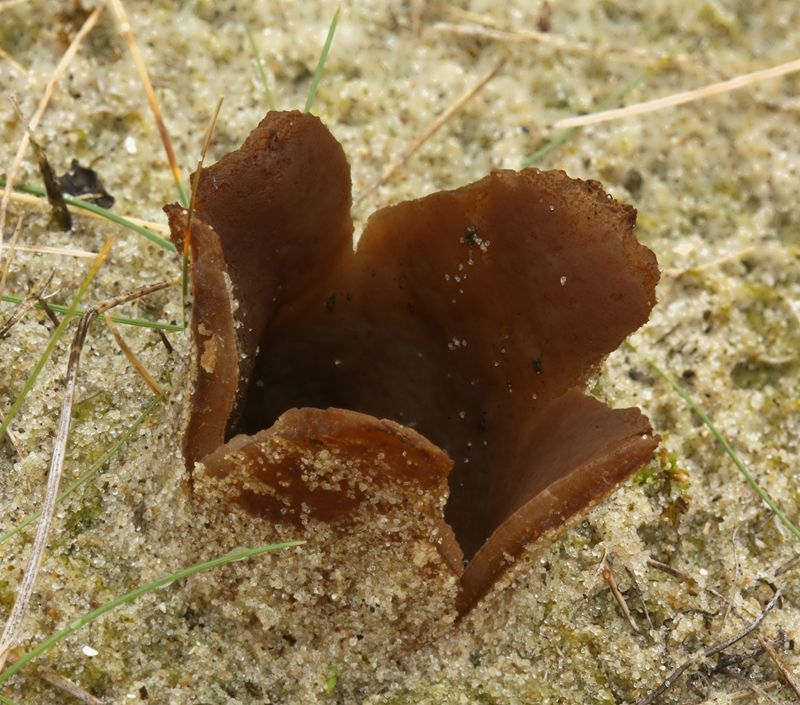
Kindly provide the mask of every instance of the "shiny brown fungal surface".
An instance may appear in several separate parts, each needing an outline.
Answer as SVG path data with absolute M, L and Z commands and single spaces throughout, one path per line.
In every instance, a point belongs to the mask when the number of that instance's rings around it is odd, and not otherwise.
M 302 522 L 305 515 L 346 527 L 348 513 L 368 500 L 371 485 L 397 487 L 398 501 L 412 504 L 419 491 L 445 498 L 445 482 L 452 463 L 444 521 L 428 516 L 443 563 L 461 579 L 458 610 L 464 614 L 482 597 L 528 543 L 547 540 L 562 526 L 601 499 L 650 458 L 657 443 L 646 418 L 636 409 L 613 410 L 582 392 L 595 366 L 648 318 L 659 273 L 654 255 L 634 238 L 635 210 L 611 199 L 597 182 L 571 179 L 560 171 L 496 171 L 472 185 L 383 209 L 371 215 L 354 253 L 349 168 L 341 147 L 316 117 L 295 112 L 268 114 L 241 147 L 201 173 L 192 231 L 195 388 L 184 447 L 188 467 L 213 477 L 230 500 L 274 522 Z M 318 452 L 336 458 L 330 476 L 303 477 L 304 457 Z M 174 238 L 183 238 L 186 212 L 175 206 L 167 207 Z M 354 463 L 363 480 L 343 481 L 339 469 Z

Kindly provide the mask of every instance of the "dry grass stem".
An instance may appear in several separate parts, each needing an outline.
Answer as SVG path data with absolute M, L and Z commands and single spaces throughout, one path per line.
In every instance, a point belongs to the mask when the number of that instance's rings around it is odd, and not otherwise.
M 713 96 L 730 92 L 762 81 L 800 71 L 800 59 L 795 59 L 769 68 L 739 75 L 731 79 L 711 84 L 703 87 L 624 107 L 591 114 L 563 119 L 555 123 L 554 128 L 580 127 L 653 112 L 658 110 L 704 99 Z
M 731 701 L 737 701 L 753 698 L 753 692 L 751 688 L 745 688 L 747 689 L 740 690 L 733 693 L 729 696 Z M 780 684 L 776 681 L 769 681 L 761 685 L 761 690 L 765 692 L 779 688 Z
M 759 634 L 757 637 L 761 646 L 781 673 L 784 678 L 797 697 L 800 703 L 800 682 L 795 674 L 785 665 L 774 647 L 769 641 Z
M 404 165 L 423 144 L 427 141 L 492 79 L 502 68 L 508 59 L 504 58 L 481 77 L 478 82 L 458 98 L 444 111 L 402 152 L 390 162 L 380 177 L 364 189 L 354 201 L 354 205 L 357 205 L 373 191 L 391 178 L 398 169 Z
M 187 222 L 184 232 L 183 255 L 185 261 L 188 258 L 190 249 L 191 237 L 191 228 L 195 204 L 197 189 L 205 157 L 211 141 L 216 125 L 217 120 L 223 103 L 223 97 L 220 96 L 213 114 L 206 129 L 201 147 L 201 153 L 193 177 L 191 185 L 191 195 L 188 209 Z
M 16 70 L 24 75 L 28 75 L 28 70 L 23 66 L 16 61 L 10 54 L 1 48 L 0 49 L 0 57 L 6 61 Z M 0 5 L 0 11 L 2 11 L 2 5 Z
M 639 629 L 631 613 L 626 601 L 619 588 L 613 572 L 608 562 L 604 559 L 600 569 L 600 574 L 609 587 L 614 597 L 633 630 L 638 633 Z
M 163 145 L 176 186 L 184 206 L 187 202 L 186 195 L 182 184 L 180 170 L 172 145 L 171 140 L 162 116 L 155 92 L 143 57 L 133 34 L 128 16 L 121 0 L 108 0 L 117 18 L 120 31 L 124 38 L 131 54 L 135 67 L 141 81 Z
M 61 408 L 52 454 L 45 496 L 29 562 L 17 593 L 16 599 L 0 639 L 0 671 L 4 665 L 9 651 L 13 645 L 23 621 L 46 549 L 62 476 L 71 421 L 80 357 L 90 325 L 97 316 L 114 307 L 176 284 L 174 279 L 141 287 L 101 302 L 83 314 L 78 324 L 71 347 Z M 105 257 L 112 243 L 108 241 L 101 255 Z
M 34 206 L 42 210 L 46 210 L 48 205 L 46 200 L 40 197 L 31 194 L 16 192 L 12 191 L 9 200 L 21 204 Z M 123 218 L 133 223 L 161 235 L 169 235 L 169 228 L 163 223 L 158 223 L 141 219 L 127 215 Z M 68 204 L 67 207 L 71 214 L 100 220 L 107 221 L 106 217 L 98 213 L 81 208 Z M 6 189 L 0 187 L 0 194 L 5 195 Z
M 118 328 L 106 311 L 103 315 L 106 325 L 111 332 L 116 342 L 129 362 L 152 390 L 162 398 L 166 397 L 163 389 L 142 363 L 124 339 Z
M 71 248 L 54 247 L 48 246 L 35 246 L 17 245 L 17 251 L 35 254 L 43 254 L 89 259 L 93 259 L 97 256 L 97 252 L 90 251 Z M 4 249 L 10 249 L 9 246 L 4 246 Z M 0 294 L 3 294 L 2 290 L 0 290 Z
M 36 111 L 30 121 L 28 129 L 32 131 L 36 129 L 49 103 L 51 97 L 58 82 L 65 72 L 77 53 L 83 40 L 95 27 L 103 10 L 104 5 L 99 5 L 87 18 L 82 26 L 73 39 L 56 67 L 45 88 Z M 0 205 L 0 255 L 2 252 L 3 236 L 8 205 L 14 182 L 29 141 L 29 132 L 25 130 L 11 167 L 6 174 L 6 180 Z
M 17 249 L 17 245 L 24 220 L 23 216 L 19 216 L 14 231 L 11 242 L 8 248 L 8 252 L 4 261 L 0 275 L 0 299 L 5 292 L 5 288 L 10 267 Z

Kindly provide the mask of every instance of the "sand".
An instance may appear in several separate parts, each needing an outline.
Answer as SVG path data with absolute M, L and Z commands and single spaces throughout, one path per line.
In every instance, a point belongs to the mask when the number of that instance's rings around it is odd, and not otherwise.
M 591 391 L 614 407 L 639 405 L 663 437 L 661 456 L 549 547 L 531 550 L 473 616 L 454 628 L 419 575 L 430 554 L 389 555 L 372 546 L 377 573 L 365 577 L 334 535 L 329 550 L 294 548 L 178 581 L 79 630 L 0 688 L 0 694 L 25 705 L 75 702 L 44 678 L 58 673 L 105 703 L 580 703 L 635 703 L 690 657 L 694 662 L 656 703 L 798 701 L 775 662 L 761 652 L 727 666 L 700 654 L 746 627 L 780 588 L 783 597 L 755 632 L 724 652 L 723 657 L 749 653 L 767 639 L 784 667 L 800 670 L 800 569 L 783 567 L 798 551 L 798 541 L 759 500 L 707 429 L 646 361 L 668 369 L 698 400 L 756 478 L 793 522 L 798 523 L 798 423 L 800 419 L 800 227 L 797 214 L 799 77 L 795 74 L 705 101 L 582 129 L 537 165 L 600 180 L 612 194 L 639 209 L 638 238 L 657 253 L 663 274 L 651 322 L 608 360 Z M 743 4 L 675 1 L 634 6 L 623 3 L 464 3 L 478 18 L 440 2 L 345 4 L 314 109 L 344 146 L 351 162 L 356 196 L 442 112 L 505 56 L 505 67 L 389 180 L 356 205 L 357 227 L 375 207 L 472 182 L 496 167 L 514 168 L 556 134 L 554 121 L 587 111 L 637 77 L 644 79 L 625 97 L 630 104 L 797 58 L 800 6 L 794 1 Z M 189 340 L 182 332 L 169 332 L 170 353 L 152 329 L 122 326 L 125 339 L 169 394 L 100 473 L 58 506 L 50 543 L 15 653 L 17 657 L 71 621 L 136 586 L 236 547 L 295 537 L 286 529 L 189 502 L 179 435 L 187 404 Z M 335 2 L 198 2 L 127 3 L 184 175 L 197 163 L 203 132 L 219 95 L 226 96 L 208 161 L 236 147 L 267 110 L 243 27 L 248 24 L 263 54 L 278 108 L 302 108 Z M 117 201 L 113 211 L 165 225 L 160 206 L 177 198 L 157 132 L 132 62 L 109 7 L 69 68 L 35 134 L 59 174 L 76 158 L 96 169 Z M 26 117 L 32 115 L 49 76 L 93 2 L 0 1 L 0 170 L 7 171 L 23 132 L 5 96 L 15 94 Z M 129 427 L 154 395 L 127 362 L 102 322 L 96 322 L 84 350 L 64 482 L 75 480 Z M 0 445 L 2 530 L 10 529 L 41 506 L 74 324 L 66 333 L 11 426 L 15 442 Z M 112 236 L 114 249 L 84 298 L 87 304 L 180 273 L 176 257 L 113 223 L 78 217 L 70 234 L 52 230 L 46 211 L 13 201 L 5 234 L 7 244 L 18 214 L 26 216 L 19 244 L 97 251 Z M 42 311 L 29 312 L 0 342 L 0 399 L 4 413 L 16 397 L 55 328 Z M 22 296 L 52 275 L 52 302 L 68 304 L 92 260 L 19 250 L 10 268 L 6 293 Z M 30 551 L 30 531 L 3 542 L 0 605 L 8 612 Z M 181 292 L 175 288 L 121 308 L 120 315 L 181 323 Z M 393 605 L 403 605 L 414 630 L 423 622 L 430 638 L 414 646 L 386 625 Z M 609 565 L 637 629 L 629 622 L 603 576 Z M 29 149 L 18 181 L 40 183 Z M 404 532 L 400 514 L 379 529 L 389 536 Z M 458 24 L 474 35 L 458 35 L 440 23 Z M 654 567 L 653 560 L 668 563 L 682 578 Z M 536 41 L 519 30 L 544 33 Z

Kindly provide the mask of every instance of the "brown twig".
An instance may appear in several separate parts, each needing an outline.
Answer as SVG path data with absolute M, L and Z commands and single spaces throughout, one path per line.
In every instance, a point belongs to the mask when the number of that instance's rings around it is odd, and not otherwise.
M 729 672 L 726 674 L 744 685 L 757 696 L 763 698 L 773 705 L 780 705 L 779 701 L 773 696 L 761 687 L 749 679 L 738 673 L 734 672 Z
M 777 577 L 787 572 L 800 564 L 800 554 L 787 561 L 778 568 L 775 572 L 775 576 Z
M 354 205 L 357 205 L 373 191 L 390 179 L 398 169 L 404 165 L 425 142 L 429 140 L 443 125 L 484 87 L 502 68 L 508 59 L 503 58 L 481 77 L 478 82 L 459 97 L 430 124 L 421 134 L 387 165 L 380 177 L 367 186 L 354 201 Z
M 82 26 L 75 36 L 56 67 L 45 88 L 36 111 L 28 124 L 31 131 L 36 129 L 46 109 L 56 85 L 77 53 L 81 43 L 96 25 L 105 5 L 100 4 L 87 18 Z M 0 201 L 0 256 L 2 253 L 3 236 L 8 205 L 16 176 L 29 141 L 28 131 L 25 131 L 21 140 L 11 168 L 7 172 L 3 195 Z
M 626 601 L 619 588 L 616 579 L 606 558 L 604 559 L 600 569 L 600 574 L 608 585 L 614 597 L 633 630 L 638 633 L 639 629 L 631 613 Z
M 777 590 L 771 600 L 758 616 L 742 630 L 722 642 L 704 650 L 699 657 L 706 659 L 729 648 L 743 639 L 759 627 L 768 614 L 776 605 L 781 596 L 781 591 Z M 671 688 L 674 684 L 687 669 L 697 662 L 699 656 L 693 656 L 685 661 L 666 677 L 660 686 L 653 691 L 636 702 L 636 705 L 650 705 L 662 694 Z
M 81 353 L 90 326 L 96 317 L 119 305 L 174 285 L 174 279 L 138 288 L 98 303 L 81 316 L 71 345 L 63 398 L 48 475 L 46 492 L 30 558 L 13 606 L 0 639 L 0 670 L 3 665 L 21 627 L 47 545 L 64 465 Z M 110 240 L 99 256 L 105 258 L 110 248 Z

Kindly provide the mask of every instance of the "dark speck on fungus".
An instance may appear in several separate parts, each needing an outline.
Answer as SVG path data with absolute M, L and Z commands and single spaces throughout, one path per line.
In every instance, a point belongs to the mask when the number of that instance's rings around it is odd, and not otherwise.
M 354 253 L 349 166 L 340 145 L 316 117 L 296 112 L 270 112 L 241 147 L 200 174 L 192 231 L 193 333 L 197 354 L 191 411 L 183 447 L 189 473 L 204 473 L 227 499 L 271 521 L 303 525 L 310 517 L 346 531 L 348 517 L 366 501 L 379 513 L 394 501 L 407 502 L 435 531 L 442 562 L 461 583 L 456 605 L 462 615 L 475 606 L 528 543 L 542 544 L 649 460 L 658 441 L 639 409 L 612 409 L 583 393 L 587 379 L 600 361 L 648 318 L 659 274 L 654 255 L 634 238 L 635 210 L 608 197 L 598 182 L 572 179 L 558 171 L 495 171 L 474 184 L 379 210 L 371 216 Z M 166 208 L 175 240 L 182 240 L 187 212 L 175 205 Z

